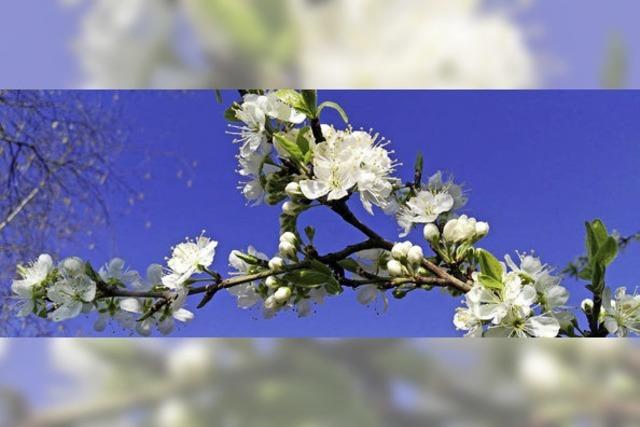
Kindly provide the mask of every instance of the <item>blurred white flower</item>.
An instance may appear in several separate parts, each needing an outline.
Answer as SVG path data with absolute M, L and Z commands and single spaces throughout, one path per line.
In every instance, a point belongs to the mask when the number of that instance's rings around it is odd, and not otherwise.
M 49 288 L 47 292 L 47 296 L 54 304 L 56 309 L 48 316 L 54 321 L 58 322 L 75 317 L 80 314 L 85 304 L 93 301 L 96 294 L 96 284 L 87 275 L 79 275 L 72 277 L 64 278 L 58 281 Z
M 255 304 L 262 299 L 256 290 L 256 285 L 260 282 L 254 281 L 227 288 L 227 291 L 232 295 L 237 298 L 237 307 L 244 309 L 249 308 L 255 305 Z M 232 251 L 229 256 L 229 264 L 236 270 L 230 273 L 233 275 L 241 275 L 250 273 L 251 266 L 238 255 L 240 255 L 239 251 Z M 250 246 L 248 247 L 247 254 L 260 260 L 267 261 L 269 258 L 263 253 L 256 251 L 254 247 Z
M 627 336 L 631 332 L 636 334 L 640 333 L 640 295 L 634 294 L 627 294 L 625 287 L 620 287 L 616 290 L 615 299 L 612 299 L 610 288 L 605 288 L 603 295 L 602 308 L 604 312 L 604 325 L 609 333 L 614 334 L 619 337 Z
M 126 286 L 130 286 L 136 288 L 140 288 L 142 279 L 137 271 L 129 270 L 125 269 L 125 261 L 119 258 L 114 258 L 104 266 L 100 268 L 99 273 L 100 278 L 107 283 L 112 280 L 118 281 Z
M 42 284 L 47 278 L 54 268 L 51 256 L 47 254 L 42 254 L 33 262 L 25 266 L 19 265 L 17 268 L 17 272 L 20 278 L 12 282 L 11 289 L 17 300 L 18 316 L 23 317 L 33 312 L 35 305 L 33 292 L 34 288 Z

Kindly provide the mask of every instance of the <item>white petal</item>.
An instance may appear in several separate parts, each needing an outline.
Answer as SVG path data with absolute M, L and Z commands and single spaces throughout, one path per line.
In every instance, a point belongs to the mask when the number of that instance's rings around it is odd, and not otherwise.
M 188 310 L 184 309 L 185 308 L 181 308 L 179 309 L 173 313 L 173 318 L 179 321 L 184 322 L 188 322 L 194 319 L 194 314 Z
M 126 299 L 121 300 L 119 305 L 121 309 L 127 312 L 139 314 L 143 312 L 142 311 L 140 303 L 138 299 L 134 298 L 126 298 Z
M 378 293 L 378 288 L 374 285 L 364 285 L 359 288 L 357 292 L 357 299 L 360 304 L 367 305 L 371 304 L 375 299 Z
M 50 314 L 50 317 L 53 321 L 58 322 L 72 318 L 73 318 L 79 315 L 82 309 L 83 305 L 80 301 L 74 301 L 72 302 L 61 306 Z
M 304 180 L 299 182 L 300 188 L 304 196 L 308 199 L 314 200 L 325 195 L 329 192 L 329 187 L 324 183 L 319 181 L 311 180 Z
M 536 337 L 543 337 L 552 338 L 557 336 L 560 329 L 560 325 L 557 319 L 549 316 L 536 316 L 528 319 L 525 323 L 525 330 L 530 334 Z

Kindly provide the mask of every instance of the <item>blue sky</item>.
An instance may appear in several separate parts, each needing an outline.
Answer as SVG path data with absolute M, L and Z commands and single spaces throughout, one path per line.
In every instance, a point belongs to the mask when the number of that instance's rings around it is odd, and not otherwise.
M 404 163 L 398 173 L 408 179 L 418 149 L 424 153 L 426 174 L 446 170 L 468 187 L 470 199 L 464 212 L 491 223 L 491 233 L 481 244 L 498 255 L 534 249 L 546 263 L 561 267 L 582 252 L 584 221 L 598 216 L 625 235 L 640 230 L 638 208 L 640 157 L 640 100 L 637 92 L 575 91 L 502 92 L 396 91 L 320 91 L 320 99 L 337 101 L 348 111 L 353 127 L 373 128 L 391 140 L 396 158 Z M 131 128 L 130 147 L 121 155 L 119 165 L 133 176 L 152 174 L 136 184 L 146 198 L 125 215 L 121 195 L 113 195 L 113 226 L 105 233 L 80 239 L 76 246 L 65 249 L 65 254 L 86 256 L 98 265 L 114 255 L 124 258 L 133 268 L 144 271 L 149 263 L 162 262 L 172 245 L 204 229 L 220 243 L 214 267 L 226 273 L 228 251 L 253 245 L 271 255 L 277 250 L 279 207 L 248 207 L 236 187 L 235 151 L 221 114 L 228 103 L 237 97 L 236 92 L 223 92 L 225 104 L 217 104 L 213 92 L 146 92 L 122 92 L 119 99 Z M 450 320 L 460 300 L 436 291 L 416 293 L 402 300 L 392 300 L 386 315 L 358 304 L 350 291 L 319 306 L 315 315 L 300 320 L 291 312 L 266 321 L 257 312 L 238 310 L 232 297 L 222 292 L 204 309 L 198 310 L 194 322 L 177 330 L 176 335 L 205 336 L 458 336 Z M 331 213 L 315 209 L 302 220 L 317 226 L 317 243 L 324 253 L 363 238 Z M 640 272 L 638 247 L 629 249 L 608 273 L 609 284 L 636 287 Z M 381 212 L 369 217 L 356 199 L 352 205 L 361 218 L 389 239 L 398 239 L 396 222 Z M 91 321 L 82 318 L 69 324 L 71 332 L 91 333 Z M 579 284 L 567 280 L 574 305 L 585 295 Z M 143 145 L 153 157 L 141 168 L 138 163 Z M 414 242 L 422 242 L 419 229 L 410 236 Z M 338 116 L 328 112 L 325 119 L 339 123 Z M 87 249 L 91 241 L 97 245 L 94 250 Z

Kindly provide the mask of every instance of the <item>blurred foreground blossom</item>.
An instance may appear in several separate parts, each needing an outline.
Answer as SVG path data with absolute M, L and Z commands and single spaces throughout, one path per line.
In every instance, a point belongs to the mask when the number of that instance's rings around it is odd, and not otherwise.
M 87 87 L 228 87 L 281 86 L 330 88 L 377 87 L 412 88 L 518 88 L 534 86 L 537 82 L 536 61 L 523 32 L 511 15 L 516 6 L 487 8 L 483 0 L 450 1 L 446 0 L 403 0 L 391 3 L 377 0 L 277 0 L 266 2 L 255 0 L 99 0 L 89 3 L 83 15 L 74 48 L 79 59 Z
M 198 339 L 150 341 L 130 340 L 24 340 L 7 342 L 8 354 L 2 365 L 2 427 L 64 426 L 202 426 L 206 425 L 281 426 L 330 426 L 345 425 L 398 426 L 435 425 L 439 426 L 480 425 L 492 426 L 637 425 L 640 418 L 636 403 L 640 393 L 636 379 L 640 369 L 640 354 L 634 342 L 607 340 L 521 342 L 508 344 L 497 341 L 457 341 L 433 339 L 393 340 L 216 340 Z M 33 368 L 40 379 L 28 385 L 22 380 Z

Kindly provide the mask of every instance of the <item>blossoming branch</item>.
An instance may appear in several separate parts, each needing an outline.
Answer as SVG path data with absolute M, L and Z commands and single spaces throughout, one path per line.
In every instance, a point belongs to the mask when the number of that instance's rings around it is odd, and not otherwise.
M 233 142 L 238 146 L 238 172 L 242 179 L 239 188 L 251 204 L 281 205 L 280 234 L 277 250 L 271 257 L 250 246 L 247 250 L 232 250 L 227 258 L 234 271 L 227 277 L 212 269 L 218 243 L 203 234 L 175 245 L 165 265 L 152 264 L 144 276 L 126 267 L 123 260 L 115 258 L 99 269 L 74 256 L 57 263 L 46 253 L 30 264 L 17 266 L 17 278 L 12 285 L 18 316 L 35 315 L 57 322 L 95 311 L 99 314 L 94 328 L 101 332 L 110 321 L 148 336 L 155 330 L 165 335 L 173 332 L 175 321 L 188 322 L 195 316 L 187 307 L 192 297 L 199 296 L 198 308 L 204 307 L 219 291 L 225 290 L 237 298 L 237 306 L 243 309 L 259 307 L 267 319 L 285 310 L 295 310 L 300 317 L 310 315 L 313 305 L 352 288 L 363 305 L 379 303 L 386 311 L 389 297 L 403 298 L 412 292 L 440 288 L 463 302 L 453 315 L 453 324 L 468 336 L 542 337 L 626 335 L 640 330 L 640 297 L 620 288 L 613 294 L 605 284 L 605 273 L 625 239 L 609 234 L 601 220 L 587 222 L 587 252 L 571 272 L 587 282 L 593 298 L 583 301 L 580 308 L 587 325 L 583 326 L 568 304 L 569 296 L 560 276 L 533 254 L 518 253 L 515 259 L 507 254 L 502 262 L 479 244 L 490 231 L 489 224 L 460 213 L 467 201 L 467 193 L 453 179 L 438 171 L 425 180 L 421 155 L 416 160 L 412 182 L 403 182 L 394 175 L 400 164 L 389 149 L 389 141 L 370 131 L 338 128 L 320 122 L 324 109 L 335 109 L 347 124 L 347 113 L 332 101 L 318 103 L 316 90 L 239 91 L 242 97 L 225 112 Z M 323 207 L 361 232 L 364 238 L 336 252 L 325 253 L 314 243 L 315 229 L 310 226 L 300 230 L 297 219 L 312 207 Z M 396 219 L 400 238 L 416 227 L 422 227 L 424 242 L 388 241 L 354 214 L 348 204 L 355 196 L 371 216 L 379 211 Z

